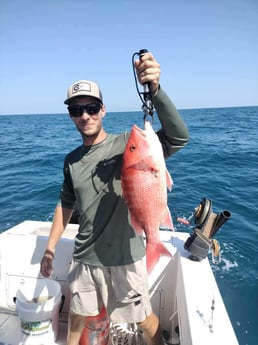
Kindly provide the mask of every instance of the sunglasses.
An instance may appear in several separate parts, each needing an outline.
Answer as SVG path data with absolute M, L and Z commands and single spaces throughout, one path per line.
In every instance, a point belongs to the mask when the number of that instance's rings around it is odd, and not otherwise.
M 100 103 L 89 103 L 91 104 L 81 105 L 69 105 L 67 108 L 69 112 L 70 115 L 74 117 L 81 117 L 83 114 L 84 110 L 90 115 L 95 115 L 99 112 L 102 107 L 102 104 Z

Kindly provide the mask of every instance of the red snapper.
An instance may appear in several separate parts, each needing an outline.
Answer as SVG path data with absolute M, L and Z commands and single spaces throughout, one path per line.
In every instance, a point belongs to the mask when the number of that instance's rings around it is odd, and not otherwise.
M 166 168 L 162 147 L 160 142 L 150 123 L 145 121 L 145 130 L 140 129 L 137 125 L 133 125 L 124 153 L 121 175 L 123 197 L 128 207 L 132 226 L 137 234 L 142 235 L 144 231 L 146 238 L 146 261 L 148 274 L 150 273 L 162 255 L 171 256 L 171 254 L 159 238 L 159 226 L 174 229 L 171 215 L 167 205 L 167 188 L 171 191 L 173 182 L 171 177 Z

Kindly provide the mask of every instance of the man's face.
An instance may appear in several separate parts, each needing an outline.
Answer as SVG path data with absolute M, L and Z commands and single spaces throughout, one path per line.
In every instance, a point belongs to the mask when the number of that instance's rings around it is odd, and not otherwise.
M 87 139 L 93 140 L 97 139 L 103 130 L 102 120 L 105 115 L 106 111 L 105 110 L 105 106 L 103 105 L 94 98 L 90 97 L 78 97 L 73 100 L 69 105 L 72 110 L 69 110 L 70 116 L 83 138 L 83 140 L 89 140 Z

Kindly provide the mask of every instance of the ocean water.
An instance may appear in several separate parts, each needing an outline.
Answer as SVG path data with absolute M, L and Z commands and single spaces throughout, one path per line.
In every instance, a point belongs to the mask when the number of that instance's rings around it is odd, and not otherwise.
M 258 107 L 235 107 L 233 108 L 223 108 L 184 110 L 180 111 L 189 129 L 191 139 L 186 147 L 167 160 L 167 166 L 174 180 L 174 187 L 167 199 L 177 230 L 191 233 L 191 229 L 176 222 L 177 217 L 189 217 L 204 197 L 212 200 L 213 212 L 218 213 L 228 209 L 232 215 L 231 219 L 219 230 L 215 237 L 220 242 L 222 257 L 221 264 L 211 264 L 240 345 L 256 345 L 258 338 L 258 178 Z M 43 115 L 22 115 L 0 116 L 0 191 L 0 233 L 24 220 L 36 220 L 51 221 L 62 181 L 63 159 L 66 153 L 81 144 L 81 138 L 67 114 L 59 114 Z M 120 113 L 108 113 L 105 118 L 105 127 L 108 132 L 114 133 L 129 129 L 135 123 L 143 127 L 142 112 L 122 112 Z M 153 126 L 158 129 L 158 119 L 155 115 Z

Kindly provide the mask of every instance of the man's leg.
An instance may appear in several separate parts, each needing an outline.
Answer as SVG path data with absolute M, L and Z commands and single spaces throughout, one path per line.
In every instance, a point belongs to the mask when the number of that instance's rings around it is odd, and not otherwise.
M 78 345 L 82 333 L 85 327 L 85 316 L 78 315 L 74 313 L 70 312 L 69 315 L 68 329 L 67 340 L 67 345 Z
M 162 330 L 160 326 L 159 320 L 156 315 L 152 312 L 143 322 L 139 323 L 138 324 L 139 328 L 142 330 L 147 341 L 148 345 L 163 345 L 164 343 L 162 335 Z

